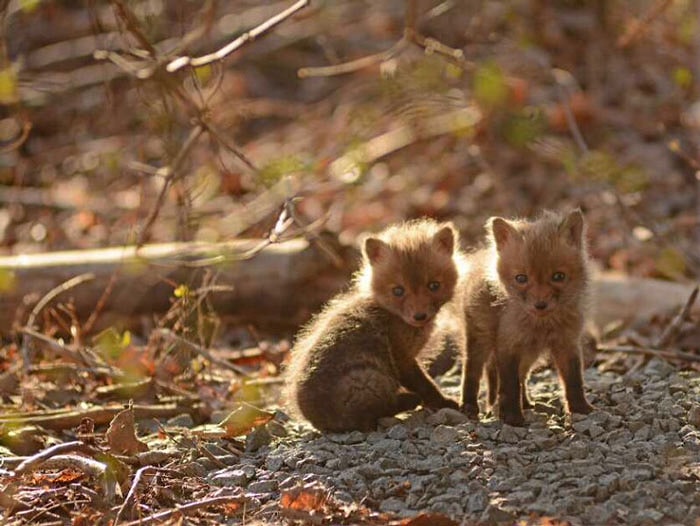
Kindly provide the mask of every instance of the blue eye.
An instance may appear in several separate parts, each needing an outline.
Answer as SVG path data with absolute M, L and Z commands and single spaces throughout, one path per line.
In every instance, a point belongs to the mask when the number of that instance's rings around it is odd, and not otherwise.
M 563 272 L 555 272 L 552 276 L 552 281 L 557 282 L 561 282 L 565 280 L 566 276 Z
M 401 286 L 395 286 L 392 290 L 393 295 L 397 297 L 400 297 L 404 295 L 404 288 Z
M 428 287 L 431 292 L 435 292 L 439 289 L 441 285 L 440 282 L 436 281 L 432 281 L 428 283 Z
M 527 283 L 528 279 L 527 275 L 523 274 L 519 274 L 515 276 L 515 281 L 520 284 L 524 284 Z

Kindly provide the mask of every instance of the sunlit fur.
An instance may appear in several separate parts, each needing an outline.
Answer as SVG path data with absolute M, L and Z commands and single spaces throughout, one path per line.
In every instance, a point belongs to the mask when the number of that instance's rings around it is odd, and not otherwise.
M 297 337 L 287 375 L 287 398 L 294 409 L 319 429 L 325 431 L 369 430 L 375 427 L 377 419 L 414 407 L 419 403 L 432 407 L 457 407 L 457 403 L 444 397 L 416 360 L 431 339 L 441 306 L 452 299 L 458 278 L 457 261 L 459 257 L 457 235 L 451 224 L 420 220 L 395 226 L 364 240 L 362 265 L 349 291 L 334 298 Z M 398 286 L 404 287 L 404 294 L 399 298 L 391 291 Z M 441 284 L 434 292 L 429 289 L 429 283 L 435 281 Z
M 493 403 L 498 393 L 501 417 L 509 423 L 522 424 L 522 407 L 529 404 L 524 387 L 530 370 L 537 359 L 545 352 L 549 352 L 560 375 L 570 411 L 589 412 L 590 406 L 583 395 L 579 344 L 587 305 L 589 277 L 583 215 L 578 210 L 565 215 L 545 211 L 536 221 L 491 218 L 487 224 L 489 247 L 470 256 L 473 267 L 465 281 L 464 295 L 467 324 L 467 350 L 463 383 L 463 402 L 466 412 L 472 416 L 477 415 L 476 396 L 479 380 L 485 366 L 489 369 L 489 400 Z M 518 283 L 517 275 L 526 275 L 526 283 Z M 553 278 L 558 273 L 564 274 L 562 279 Z

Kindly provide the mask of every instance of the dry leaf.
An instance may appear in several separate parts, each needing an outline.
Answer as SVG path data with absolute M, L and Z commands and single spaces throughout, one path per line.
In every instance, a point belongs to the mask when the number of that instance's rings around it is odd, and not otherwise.
M 437 513 L 423 513 L 414 517 L 405 519 L 400 522 L 396 523 L 396 526 L 459 526 L 460 523 L 452 519 L 445 515 Z
M 133 408 L 129 407 L 115 415 L 108 428 L 105 437 L 109 445 L 111 451 L 115 454 L 121 454 L 132 455 L 141 452 L 148 451 L 148 446 L 137 438 L 136 434 Z
M 275 414 L 265 411 L 242 401 L 219 425 L 225 429 L 228 437 L 233 437 L 241 435 L 270 421 Z
M 288 509 L 300 511 L 320 511 L 324 506 L 328 498 L 327 492 L 317 488 L 294 488 L 282 493 L 280 501 L 282 507 Z

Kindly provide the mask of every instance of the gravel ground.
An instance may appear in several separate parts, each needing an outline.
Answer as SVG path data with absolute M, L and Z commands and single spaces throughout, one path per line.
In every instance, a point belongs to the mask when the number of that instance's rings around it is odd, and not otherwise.
M 525 429 L 508 426 L 489 416 L 478 423 L 467 420 L 461 413 L 447 409 L 432 413 L 421 410 L 382 420 L 379 431 L 321 435 L 304 424 L 284 421 L 284 415 L 249 435 L 245 452 L 236 465 L 210 473 L 209 482 L 223 486 L 241 486 L 264 506 L 279 502 L 280 491 L 304 484 L 322 484 L 339 502 L 361 502 L 368 508 L 407 517 L 428 511 L 443 513 L 459 521 L 476 521 L 487 524 L 546 516 L 586 525 L 621 524 L 637 525 L 674 524 L 695 525 L 700 519 L 700 379 L 696 373 L 680 372 L 666 362 L 653 359 L 641 370 L 623 375 L 589 369 L 585 375 L 589 400 L 599 409 L 588 416 L 563 417 L 556 377 L 548 369 L 533 375 L 530 391 L 536 404 Z M 447 392 L 457 397 L 458 377 L 448 374 L 441 383 Z

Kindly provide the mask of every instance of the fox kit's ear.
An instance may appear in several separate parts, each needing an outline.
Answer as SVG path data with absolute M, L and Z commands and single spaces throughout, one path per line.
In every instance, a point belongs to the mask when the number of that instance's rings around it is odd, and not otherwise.
M 490 232 L 491 236 L 495 242 L 496 248 L 500 251 L 510 242 L 521 237 L 519 233 L 511 223 L 500 217 L 491 217 L 487 223 L 487 228 Z
M 568 242 L 577 247 L 581 247 L 583 243 L 583 239 L 585 223 L 581 209 L 576 209 L 568 214 L 563 220 L 559 226 L 559 230 L 561 234 Z
M 385 259 L 389 253 L 390 249 L 389 245 L 377 238 L 369 237 L 365 239 L 363 251 L 366 259 L 373 265 Z
M 446 223 L 433 237 L 433 245 L 439 250 L 450 255 L 454 254 L 455 242 L 458 236 L 454 226 L 450 223 Z

